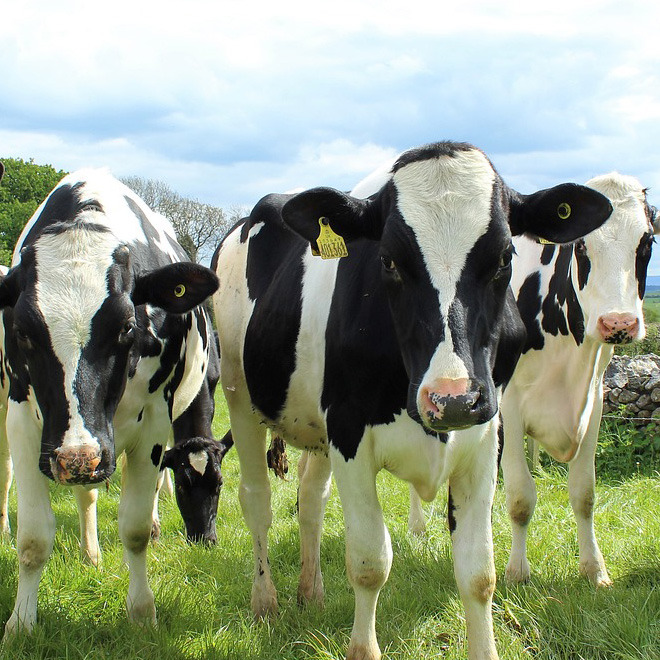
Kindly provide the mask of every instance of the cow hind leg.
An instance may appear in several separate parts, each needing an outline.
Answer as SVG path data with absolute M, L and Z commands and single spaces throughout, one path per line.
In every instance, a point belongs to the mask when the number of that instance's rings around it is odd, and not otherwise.
M 8 512 L 9 493 L 12 481 L 13 471 L 6 432 L 5 421 L 6 414 L 3 407 L 0 411 L 0 537 L 9 537 L 10 533 L 10 528 Z
M 501 462 L 505 488 L 507 508 L 511 522 L 512 536 L 511 550 L 505 573 L 505 580 L 514 583 L 524 582 L 530 579 L 530 566 L 528 561 L 526 548 L 528 527 L 534 512 L 537 500 L 536 485 L 530 472 L 525 452 L 524 432 L 516 409 L 507 407 L 507 392 L 503 398 L 504 426 L 505 439 Z
M 300 462 L 299 469 L 298 513 L 300 529 L 301 569 L 298 591 L 298 603 L 303 604 L 309 602 L 322 606 L 324 597 L 323 583 L 320 565 L 320 548 L 323 514 L 331 491 L 330 462 L 326 455 L 308 454 L 305 460 Z
M 97 509 L 98 490 L 94 488 L 89 489 L 82 486 L 74 486 L 72 488 L 77 504 L 79 518 L 80 536 L 80 551 L 81 559 L 88 562 L 97 567 L 101 564 L 102 555 L 98 540 Z
M 230 406 L 230 417 L 232 433 L 240 464 L 240 473 L 239 500 L 245 521 L 252 537 L 254 562 L 254 577 L 251 595 L 251 606 L 254 616 L 258 619 L 264 619 L 276 614 L 278 609 L 276 590 L 272 580 L 268 555 L 267 535 L 272 522 L 271 495 L 265 447 L 266 437 L 266 429 L 250 415 L 233 414 Z

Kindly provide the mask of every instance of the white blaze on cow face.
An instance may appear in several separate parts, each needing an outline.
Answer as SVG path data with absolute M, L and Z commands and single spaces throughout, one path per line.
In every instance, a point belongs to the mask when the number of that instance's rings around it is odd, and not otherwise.
M 209 459 L 208 454 L 204 451 L 200 451 L 198 452 L 190 453 L 188 457 L 189 462 L 192 468 L 201 475 L 204 476 L 208 463 Z
M 419 389 L 420 404 L 424 393 L 440 390 L 451 396 L 465 394 L 469 388 L 469 371 L 462 358 L 456 354 L 447 321 L 450 307 L 456 296 L 457 286 L 463 272 L 468 255 L 477 241 L 487 230 L 491 220 L 491 201 L 495 174 L 487 158 L 478 150 L 459 152 L 453 156 L 412 162 L 399 170 L 392 176 L 397 192 L 398 206 L 404 220 L 413 230 L 433 286 L 437 292 L 439 306 L 445 326 L 444 339 L 436 348 Z M 441 418 L 443 407 L 439 406 L 437 416 Z
M 36 282 L 36 304 L 47 326 L 54 354 L 63 367 L 65 396 L 69 409 L 69 425 L 62 442 L 62 447 L 69 446 L 90 445 L 100 453 L 99 440 L 91 435 L 80 414 L 74 385 L 82 350 L 90 340 L 92 319 L 108 296 L 107 272 L 113 262 L 112 255 L 117 246 L 117 239 L 110 233 L 80 228 L 56 234 L 45 234 L 35 243 L 37 277 Z
M 645 212 L 645 195 L 642 186 L 635 178 L 614 173 L 592 178 L 586 185 L 597 190 L 610 199 L 613 209 L 611 216 L 600 228 L 585 236 L 583 244 L 576 247 L 572 272 L 573 282 L 585 319 L 585 334 L 595 340 L 611 343 L 623 343 L 643 339 L 646 332 L 636 270 L 637 251 L 647 243 L 649 254 L 652 237 L 652 228 Z M 589 272 L 585 284 L 579 281 L 580 258 L 588 260 Z

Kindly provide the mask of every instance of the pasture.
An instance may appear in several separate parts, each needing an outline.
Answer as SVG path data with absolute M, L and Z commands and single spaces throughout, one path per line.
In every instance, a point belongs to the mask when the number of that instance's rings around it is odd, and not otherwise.
M 15 660 L 201 660 L 340 659 L 348 645 L 353 618 L 353 595 L 345 575 L 342 511 L 335 491 L 328 504 L 321 549 L 326 593 L 325 609 L 300 609 L 295 601 L 299 568 L 295 468 L 298 452 L 289 449 L 290 471 L 286 483 L 271 475 L 274 510 L 270 558 L 280 604 L 279 616 L 269 623 L 254 623 L 249 608 L 252 567 L 251 541 L 238 504 L 238 460 L 234 449 L 226 457 L 222 467 L 225 480 L 218 511 L 218 546 L 211 548 L 188 545 L 174 498 L 161 498 L 162 539 L 149 548 L 148 568 L 159 620 L 157 629 L 140 629 L 127 623 L 124 602 L 128 580 L 116 527 L 120 476 L 116 475 L 99 499 L 99 527 L 104 563 L 100 571 L 80 563 L 78 556 L 78 523 L 73 498 L 65 488 L 51 485 L 58 527 L 54 551 L 44 573 L 39 594 L 39 624 L 31 637 L 14 639 L 0 650 L 0 657 Z M 508 587 L 501 580 L 508 555 L 510 532 L 501 483 L 497 490 L 493 514 L 495 553 L 498 583 L 494 599 L 495 634 L 501 659 L 568 660 L 658 660 L 660 651 L 660 477 L 637 474 L 616 482 L 599 478 L 596 529 L 615 586 L 596 591 L 578 573 L 576 536 L 561 467 L 548 467 L 537 477 L 539 503 L 528 541 L 533 577 L 528 585 Z M 379 491 L 394 550 L 392 572 L 379 601 L 377 630 L 385 660 L 436 658 L 458 660 L 466 657 L 463 611 L 453 578 L 449 535 L 445 521 L 446 498 L 441 497 L 426 507 L 429 528 L 425 537 L 412 537 L 407 531 L 408 490 L 405 484 L 381 472 Z M 14 540 L 1 540 L 0 545 L 0 622 L 4 625 L 12 610 L 17 580 Z M 229 427 L 224 402 L 219 397 L 215 425 L 216 438 Z M 16 530 L 15 493 L 12 488 L 11 523 Z

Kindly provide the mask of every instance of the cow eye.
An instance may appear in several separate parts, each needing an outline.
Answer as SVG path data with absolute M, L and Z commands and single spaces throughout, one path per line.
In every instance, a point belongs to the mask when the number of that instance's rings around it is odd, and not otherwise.
M 24 330 L 14 325 L 14 334 L 18 345 L 20 349 L 26 351 L 30 351 L 34 346 L 33 342 L 28 335 Z
M 499 271 L 504 270 L 510 267 L 512 260 L 512 252 L 509 248 L 501 254 L 499 264 Z
M 383 254 L 380 258 L 382 264 L 385 271 L 389 273 L 396 273 L 396 266 L 393 260 L 389 257 Z
M 120 340 L 124 341 L 132 339 L 135 333 L 136 323 L 135 319 L 133 318 L 126 321 L 120 333 Z

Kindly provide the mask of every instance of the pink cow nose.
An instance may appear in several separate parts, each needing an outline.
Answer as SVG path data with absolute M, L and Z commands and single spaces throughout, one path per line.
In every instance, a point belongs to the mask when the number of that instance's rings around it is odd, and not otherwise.
M 431 427 L 441 424 L 445 424 L 450 427 L 457 428 L 467 425 L 472 412 L 480 397 L 479 390 L 471 391 L 469 378 L 455 379 L 443 378 L 434 381 L 421 387 L 419 394 L 419 406 L 422 419 Z
M 639 320 L 636 315 L 625 313 L 612 313 L 600 316 L 597 326 L 601 336 L 606 343 L 617 344 L 629 343 L 633 340 L 639 329 Z
M 59 448 L 53 452 L 54 456 L 51 460 L 51 468 L 54 480 L 62 484 L 87 484 L 99 481 L 97 470 L 102 458 L 100 451 L 95 448 L 86 446 L 77 446 L 79 447 Z

